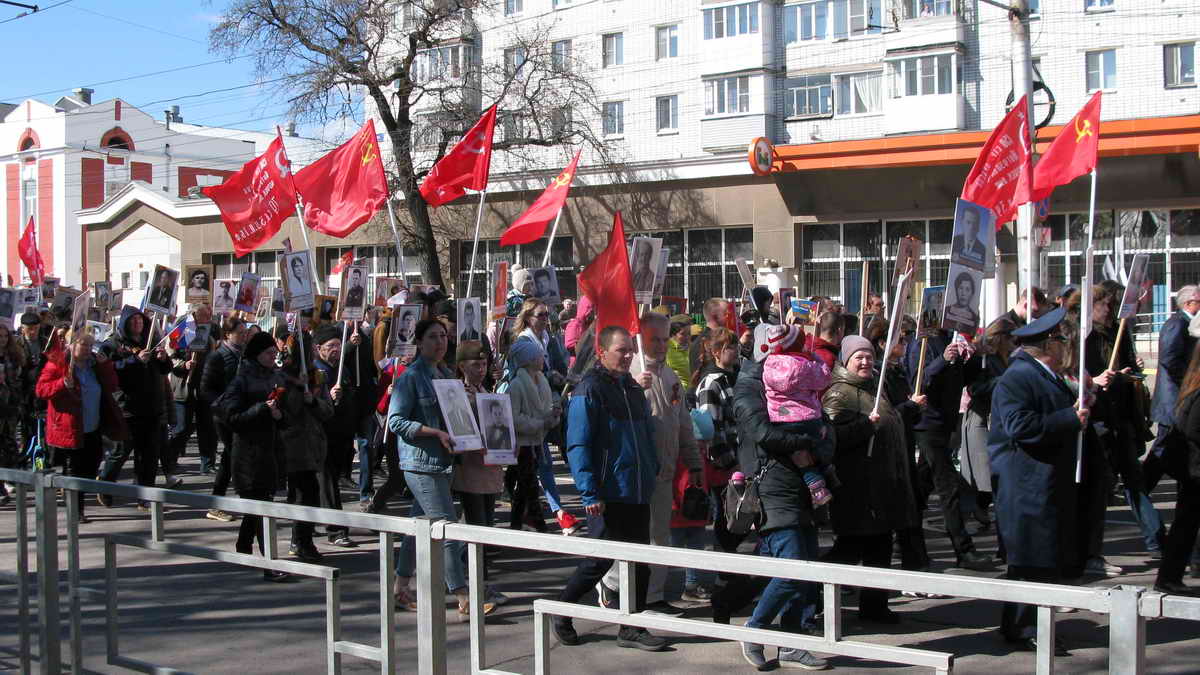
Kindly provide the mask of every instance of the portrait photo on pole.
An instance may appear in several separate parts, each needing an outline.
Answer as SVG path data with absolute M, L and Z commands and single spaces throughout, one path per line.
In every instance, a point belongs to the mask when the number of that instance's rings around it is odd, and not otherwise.
M 338 299 L 338 320 L 360 321 L 364 319 L 367 300 L 368 265 L 353 264 L 343 268 Z
M 286 310 L 286 306 L 284 292 L 284 288 L 277 286 L 272 289 L 271 308 L 271 316 L 277 320 L 282 320 Z
M 17 315 L 17 305 L 18 295 L 16 289 L 0 288 L 0 325 L 6 326 L 11 332 L 14 328 L 14 319 Z
M 282 285 L 284 292 L 284 303 L 287 311 L 294 312 L 313 308 L 315 300 L 315 292 L 308 251 L 304 250 L 282 254 Z
M 668 309 L 668 315 L 672 316 L 680 314 L 688 314 L 688 302 L 686 298 L 674 296 L 662 296 L 660 299 L 660 304 Z
M 241 278 L 238 284 L 236 298 L 234 308 L 238 311 L 249 313 L 255 313 L 258 294 L 258 287 L 261 280 L 258 274 L 244 273 Z
M 87 321 L 84 328 L 85 333 L 92 336 L 96 344 L 103 342 L 109 338 L 112 331 L 112 326 L 107 322 Z
M 175 270 L 162 265 L 156 265 L 151 280 L 151 286 L 147 293 L 144 305 L 146 309 L 164 315 L 171 314 L 174 310 L 179 272 Z
M 92 287 L 93 295 L 93 306 L 106 315 L 112 306 L 112 294 L 111 283 L 108 281 L 98 281 L 93 283 Z
M 655 282 L 659 265 L 659 254 L 662 244 L 662 239 L 647 237 L 635 237 L 631 240 L 630 257 L 630 266 L 635 302 L 639 304 L 648 304 L 653 302 Z
M 50 305 L 50 312 L 56 319 L 68 317 L 72 317 L 74 300 L 82 293 L 76 289 L 65 287 L 58 287 L 54 297 Z
M 81 334 L 85 326 L 88 319 L 88 313 L 92 306 L 92 295 L 90 289 L 82 293 L 74 299 L 72 309 L 71 330 L 72 334 Z
M 184 267 L 184 274 L 185 286 L 184 301 L 187 306 L 194 309 L 204 305 L 212 306 L 212 298 L 214 278 L 214 267 L 210 265 L 189 265 Z
M 917 337 L 921 338 L 932 337 L 940 331 L 942 323 L 942 312 L 946 286 L 933 286 L 923 289 L 918 325 Z
M 387 347 L 387 356 L 393 358 L 402 358 L 411 356 L 416 353 L 415 337 L 415 328 L 420 319 L 423 306 L 419 304 L 402 304 L 392 306 L 392 316 Z
M 670 254 L 669 247 L 663 246 L 660 252 L 654 287 L 653 297 L 658 298 L 662 296 L 668 270 Z
M 50 303 L 53 299 L 59 287 L 61 279 L 55 277 L 44 277 L 42 285 L 42 300 L 45 302 Z
M 748 261 L 743 258 L 735 258 L 735 265 L 744 288 L 744 293 L 749 293 L 751 289 L 755 286 L 755 275 Z
M 506 304 L 509 276 L 509 272 L 510 262 L 506 261 L 497 261 L 493 264 L 492 281 L 492 289 L 491 308 L 493 317 L 499 317 L 504 316 L 506 309 Z
M 552 266 L 533 269 L 531 273 L 534 284 L 534 296 L 550 307 L 561 304 L 561 300 L 558 283 L 556 269 Z
M 908 235 L 899 239 L 895 253 L 895 264 L 893 268 L 893 275 L 889 283 L 890 287 L 895 287 L 902 274 L 912 265 L 914 270 L 911 280 L 912 283 L 924 277 L 921 262 L 921 255 L 923 247 L 923 241 Z
M 312 324 L 313 326 L 331 323 L 335 320 L 336 312 L 335 314 L 337 300 L 336 296 L 328 295 L 317 295 L 313 297 L 315 302 Z M 303 317 L 303 310 L 301 314 Z
M 22 288 L 17 290 L 17 306 L 20 310 L 20 313 L 29 312 L 37 312 L 42 303 L 42 292 L 40 288 Z
M 941 326 L 948 331 L 974 334 L 980 324 L 979 306 L 982 283 L 982 271 L 959 265 L 951 264 L 948 272 Z
M 188 349 L 191 352 L 204 352 L 208 350 L 211 337 L 212 323 L 197 323 L 195 329 L 195 333 L 191 342 L 189 342 Z
M 374 294 L 371 305 L 378 307 L 387 307 L 389 299 L 400 293 L 404 288 L 403 280 L 399 278 L 389 277 L 380 277 L 375 279 L 374 290 Z
M 483 340 L 480 325 L 481 316 L 480 311 L 480 300 L 476 298 L 463 298 L 457 302 L 457 319 L 458 343 L 461 344 L 466 341 L 479 341 Z
M 463 452 L 483 449 L 482 438 L 465 391 L 463 381 L 455 379 L 434 379 L 432 382 L 447 430 L 453 441 L 453 452 Z
M 218 280 L 215 284 L 215 293 L 213 299 L 212 306 L 213 314 L 221 316 L 231 314 L 235 309 L 238 280 L 228 279 L 224 280 Z
M 1133 317 L 1137 312 L 1138 307 L 1141 303 L 1142 297 L 1146 290 L 1143 286 L 1146 278 L 1147 265 L 1149 260 L 1149 255 L 1140 253 L 1134 255 L 1129 272 L 1117 319 L 1127 319 Z
M 476 394 L 476 403 L 479 413 L 479 421 L 483 431 L 483 438 L 485 451 L 483 460 L 485 465 L 512 465 L 517 463 L 515 429 L 511 408 L 511 401 L 508 394 Z
M 987 266 L 988 257 L 994 257 L 995 243 L 994 211 L 963 199 L 957 199 L 950 255 L 950 262 L 982 271 Z

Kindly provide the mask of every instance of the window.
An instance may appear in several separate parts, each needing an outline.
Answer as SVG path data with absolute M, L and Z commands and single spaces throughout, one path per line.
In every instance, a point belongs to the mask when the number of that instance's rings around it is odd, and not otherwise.
M 948 54 L 917 57 L 890 62 L 892 77 L 892 98 L 941 94 L 949 94 L 953 92 L 953 79 L 952 56 Z
M 463 77 L 464 65 L 464 45 L 455 45 L 429 49 L 419 52 L 414 64 L 415 82 L 424 83 L 440 79 L 455 79 Z
M 704 10 L 704 39 L 717 39 L 747 34 L 754 34 L 759 32 L 759 2 L 741 4 Z
M 1040 0 L 1028 0 L 1028 7 L 1030 16 L 1035 16 L 1040 14 Z
M 749 76 L 739 76 L 705 81 L 706 115 L 745 113 L 750 111 Z
M 1110 10 L 1114 8 L 1115 0 L 1085 0 L 1085 10 L 1090 11 Z
M 607 136 L 618 136 L 624 134 L 624 102 L 619 101 L 617 102 L 604 102 L 602 110 L 603 135 Z
M 571 118 L 571 112 L 569 108 L 563 107 L 551 110 L 550 117 L 550 127 L 552 135 L 556 138 L 564 137 L 570 132 Z
M 1195 73 L 1195 42 L 1164 45 L 1164 81 L 1166 87 L 1194 86 L 1196 82 Z
M 1089 92 L 1101 89 L 1115 89 L 1117 85 L 1116 70 L 1116 60 L 1115 49 L 1086 52 L 1086 85 Z
M 139 289 L 143 290 L 147 287 L 149 279 L 149 271 L 139 271 Z
M 556 72 L 564 73 L 570 71 L 570 65 L 572 45 L 571 40 L 554 41 L 551 45 L 551 68 Z
M 504 140 L 509 141 L 528 139 L 532 136 L 529 116 L 518 112 L 507 112 L 502 114 L 501 119 L 501 126 L 503 133 Z
M 610 34 L 605 34 L 602 39 L 602 67 L 609 67 L 623 64 L 623 33 L 612 33 Z
M 882 30 L 882 0 L 831 0 L 834 25 L 834 39 L 840 39 L 867 34 L 880 34 Z
M 837 76 L 837 115 L 850 115 L 880 112 L 882 108 L 882 95 L 881 91 L 882 71 L 871 71 Z
M 670 96 L 661 96 L 656 98 L 656 129 L 660 132 L 678 130 L 678 95 L 672 95 Z
M 784 34 L 786 43 L 815 40 L 824 40 L 827 36 L 827 24 L 828 2 L 821 0 L 819 2 L 784 6 Z
M 950 0 L 903 0 L 904 16 L 905 19 L 925 18 L 939 16 L 949 16 L 953 14 L 953 6 Z M 1033 1 L 1030 4 L 1030 10 L 1033 14 Z
M 523 0 L 504 0 L 504 15 L 511 15 L 523 12 Z
M 20 226 L 21 232 L 32 216 L 36 219 L 38 198 L 38 188 L 36 164 L 31 161 L 22 165 L 21 170 L 21 182 L 20 189 L 21 207 Z
M 121 275 L 120 289 L 128 289 L 130 286 L 130 272 L 122 272 Z
M 832 113 L 832 96 L 831 75 L 813 75 L 785 80 L 784 109 L 785 117 L 821 115 L 828 115 Z
M 527 61 L 527 50 L 523 47 L 512 47 L 504 50 L 504 68 L 505 76 L 509 78 L 515 77 L 520 71 Z
M 108 163 L 106 159 L 105 168 L 105 199 L 109 198 L 117 192 L 131 180 L 130 173 L 129 162 L 125 161 L 119 164 Z
M 573 0 L 552 0 L 552 7 L 556 9 L 561 7 L 568 6 L 572 4 Z
M 671 25 L 669 26 L 661 26 L 656 28 L 656 60 L 678 57 L 678 25 Z

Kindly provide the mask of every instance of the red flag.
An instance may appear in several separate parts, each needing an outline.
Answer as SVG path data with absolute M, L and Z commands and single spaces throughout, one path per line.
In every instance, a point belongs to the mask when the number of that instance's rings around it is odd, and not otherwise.
M 18 256 L 29 272 L 32 286 L 39 287 L 43 284 L 44 274 L 44 265 L 35 241 L 34 220 L 31 216 L 23 233 L 18 243 Z
M 609 326 L 622 326 L 634 334 L 640 333 L 638 310 L 634 300 L 633 285 L 621 215 L 619 210 L 615 215 L 607 247 L 578 275 L 578 284 L 581 294 L 586 296 L 593 302 L 596 309 L 596 334 L 598 339 L 600 331 Z
M 265 153 L 247 163 L 237 172 L 227 178 L 222 184 L 203 188 L 202 192 L 216 203 L 233 242 L 235 254 L 240 257 L 256 249 L 278 232 L 283 221 L 295 212 L 295 190 L 289 177 L 290 167 L 281 136 L 277 137 L 268 147 Z
M 491 155 L 496 116 L 496 106 L 492 106 L 460 140 L 451 151 L 436 163 L 419 188 L 424 199 L 432 206 L 440 206 L 465 195 L 465 189 L 484 190 L 489 181 Z
M 532 243 L 545 234 L 546 225 L 557 216 L 564 204 L 576 172 L 576 167 L 582 151 L 580 149 L 576 154 L 569 165 L 553 180 L 537 200 L 507 228 L 500 240 L 500 246 Z
M 1037 164 L 1033 172 L 1033 186 L 1030 201 L 1039 201 L 1049 197 L 1055 187 L 1066 184 L 1078 177 L 1092 171 L 1097 163 L 1100 124 L 1101 92 L 1097 91 L 1088 102 L 1060 132 Z
M 294 187 L 303 199 L 305 223 L 314 230 L 343 239 L 369 219 L 387 202 L 388 188 L 373 121 L 369 120 L 349 141 L 294 174 Z
M 1030 160 L 1027 97 L 1022 97 L 996 128 L 983 147 L 965 182 L 961 198 L 991 209 L 996 213 L 996 228 L 1014 218 L 1017 205 L 1030 201 L 1028 179 L 1021 174 L 1028 175 Z
M 338 263 L 333 267 L 330 273 L 332 275 L 337 275 L 341 273 L 346 266 L 352 264 L 353 260 L 353 249 L 350 249 L 340 256 Z

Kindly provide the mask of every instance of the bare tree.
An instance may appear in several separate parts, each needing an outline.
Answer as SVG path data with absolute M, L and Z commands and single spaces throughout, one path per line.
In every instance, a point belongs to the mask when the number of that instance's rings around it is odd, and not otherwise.
M 536 168 L 547 172 L 558 164 L 550 158 L 565 155 L 564 146 L 587 147 L 589 164 L 606 166 L 611 176 L 624 176 L 619 160 L 594 126 L 600 115 L 587 64 L 550 41 L 553 19 L 525 21 L 518 30 L 488 30 L 487 40 L 503 40 L 504 59 L 489 63 L 480 58 L 483 36 L 475 21 L 499 10 L 496 0 L 232 0 L 224 9 L 222 21 L 210 32 L 212 50 L 233 57 L 252 53 L 257 77 L 274 82 L 275 94 L 289 101 L 295 119 L 320 123 L 347 117 L 374 116 L 390 140 L 389 178 L 394 193 L 403 193 L 408 218 L 400 218 L 405 245 L 419 254 L 424 282 L 445 286 L 439 261 L 439 240 L 428 206 L 417 188 L 431 167 L 493 102 L 500 113 L 493 169 L 520 174 Z

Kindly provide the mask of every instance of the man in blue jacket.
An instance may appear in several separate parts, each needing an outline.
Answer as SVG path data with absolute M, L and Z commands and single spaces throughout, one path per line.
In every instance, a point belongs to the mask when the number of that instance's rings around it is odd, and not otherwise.
M 567 449 L 569 464 L 588 517 L 588 536 L 596 539 L 646 544 L 650 543 L 650 504 L 659 467 L 649 406 L 642 389 L 628 372 L 634 355 L 634 340 L 625 328 L 610 325 L 599 333 L 598 365 L 583 377 L 570 401 L 568 412 Z M 613 564 L 613 560 L 585 558 L 580 563 L 559 596 L 559 601 L 576 603 L 592 590 Z M 618 634 L 618 646 L 660 652 L 667 642 L 641 628 L 622 626 Z M 635 613 L 644 610 L 649 580 L 647 565 L 637 564 L 635 568 Z M 561 644 L 573 646 L 581 643 L 570 618 L 556 618 L 552 624 Z

